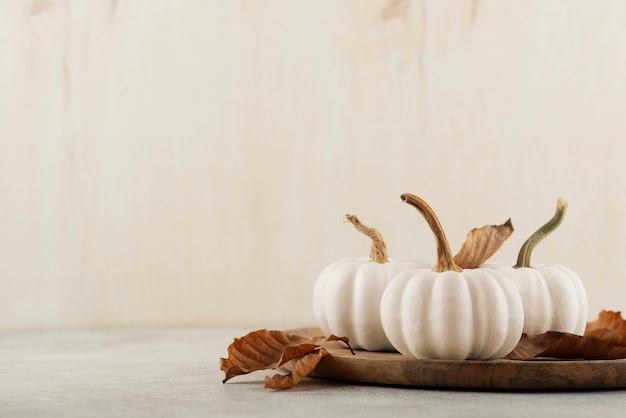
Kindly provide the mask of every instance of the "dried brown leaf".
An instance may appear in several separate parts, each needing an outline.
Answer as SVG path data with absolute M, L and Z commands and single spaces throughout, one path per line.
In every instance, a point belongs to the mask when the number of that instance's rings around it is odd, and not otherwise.
M 626 322 L 622 317 L 620 312 L 602 310 L 596 320 L 588 322 L 583 336 L 566 333 L 550 331 L 542 334 L 531 336 L 524 334 L 515 348 L 508 356 L 509 359 L 520 360 L 527 360 L 537 357 L 550 357 L 564 359 L 615 359 L 626 358 Z
M 610 311 L 602 310 L 597 319 L 588 323 L 585 331 L 585 335 L 589 335 L 618 346 L 626 346 L 626 320 L 623 319 L 620 311 Z
M 562 337 L 563 333 L 550 331 L 542 334 L 531 336 L 523 334 L 515 349 L 506 357 L 513 360 L 527 360 L 536 357 L 552 344 Z
M 504 224 L 498 225 L 488 225 L 481 228 L 473 228 L 467 235 L 466 240 L 457 254 L 453 258 L 454 262 L 463 269 L 468 269 L 477 268 L 493 255 L 501 246 L 506 239 L 512 234 L 514 229 L 510 218 Z
M 542 334 L 531 336 L 524 334 L 521 339 L 518 345 L 508 356 L 509 359 L 516 360 L 527 360 L 538 357 L 546 357 L 564 359 L 586 359 L 590 360 L 609 359 L 617 359 L 626 358 L 626 347 L 615 346 L 592 336 L 582 336 L 560 332 L 550 331 Z
M 615 359 L 626 358 L 626 347 L 615 346 L 605 341 L 600 340 L 592 336 L 582 336 L 571 334 L 566 334 L 541 353 L 538 355 L 541 357 L 550 357 L 566 359 Z
M 271 377 L 266 376 L 264 386 L 267 389 L 286 389 L 291 387 L 298 383 L 315 369 L 318 364 L 328 353 L 327 349 L 321 348 L 294 360 L 294 364 L 290 366 L 290 371 L 287 375 L 277 374 Z
M 313 369 L 307 370 L 307 364 L 313 364 L 312 358 L 308 358 L 302 365 L 298 364 L 299 361 L 312 354 L 322 357 L 319 353 L 322 345 L 334 341 L 342 342 L 350 348 L 347 337 L 328 336 L 306 337 L 275 330 L 262 329 L 250 333 L 240 338 L 235 338 L 234 342 L 228 347 L 228 359 L 220 358 L 220 368 L 225 374 L 224 383 L 233 377 L 261 370 L 276 369 L 295 359 L 295 365 L 298 369 L 298 375 L 281 380 L 285 382 L 292 382 L 297 383 Z M 285 383 L 279 383 L 280 388 L 290 387 Z M 318 359 L 313 368 L 317 365 Z

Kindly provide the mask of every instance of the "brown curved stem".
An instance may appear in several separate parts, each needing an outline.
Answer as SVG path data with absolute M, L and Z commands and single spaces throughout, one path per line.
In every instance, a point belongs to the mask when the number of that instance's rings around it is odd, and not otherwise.
M 455 271 L 462 272 L 462 268 L 457 265 L 453 260 L 449 244 L 442 227 L 437 217 L 432 209 L 424 200 L 417 196 L 409 193 L 405 193 L 400 196 L 403 201 L 414 207 L 420 212 L 427 222 L 434 236 L 435 240 L 437 255 L 437 262 L 433 270 L 434 272 Z
M 372 245 L 370 255 L 370 261 L 381 263 L 386 263 L 388 261 L 386 245 L 381 234 L 376 229 L 363 225 L 355 215 L 351 214 L 347 214 L 343 220 L 350 223 L 359 231 L 369 237 L 372 241 Z
M 567 207 L 567 201 L 560 197 L 557 202 L 556 211 L 554 215 L 547 223 L 542 226 L 527 239 L 522 246 L 519 252 L 517 262 L 513 268 L 530 267 L 531 254 L 537 244 L 557 228 L 561 223 L 565 215 Z

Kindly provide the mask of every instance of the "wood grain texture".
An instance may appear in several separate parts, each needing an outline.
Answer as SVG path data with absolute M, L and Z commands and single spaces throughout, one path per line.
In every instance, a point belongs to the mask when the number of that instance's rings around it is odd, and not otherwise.
M 626 3 L 619 1 L 475 1 L 301 0 L 297 1 L 39 0 L 5 0 L 0 7 L 0 329 L 157 325 L 295 324 L 312 322 L 311 296 L 314 280 L 325 265 L 343 257 L 367 255 L 369 244 L 340 222 L 344 213 L 356 213 L 384 235 L 391 258 L 435 259 L 429 231 L 397 198 L 404 191 L 421 195 L 433 205 L 456 252 L 470 229 L 511 219 L 516 231 L 493 260 L 514 262 L 519 245 L 551 212 L 556 198 L 563 195 L 571 205 L 561 228 L 535 252 L 535 261 L 566 264 L 580 275 L 589 293 L 591 317 L 601 309 L 623 309 L 626 199 L 626 153 L 624 109 L 626 105 Z
M 626 359 L 614 360 L 573 360 L 563 361 L 547 360 L 529 361 L 495 360 L 487 361 L 465 360 L 461 361 L 443 360 L 411 360 L 397 353 L 387 353 L 356 351 L 354 356 L 346 349 L 333 349 L 318 365 L 311 376 L 338 380 L 390 385 L 443 388 L 455 388 L 479 390 L 544 390 L 617 389 L 626 388 Z
M 329 379 L 371 384 L 454 389 L 512 391 L 553 391 L 595 389 L 617 389 L 626 388 L 626 359 L 610 360 L 565 360 L 542 358 L 526 361 L 518 361 L 506 359 L 484 360 L 424 360 L 412 359 L 395 352 L 375 352 L 359 350 L 352 351 L 337 343 L 328 343 L 328 353 L 309 376 Z M 323 334 L 317 326 L 295 328 L 288 331 L 292 334 L 306 336 L 318 336 Z

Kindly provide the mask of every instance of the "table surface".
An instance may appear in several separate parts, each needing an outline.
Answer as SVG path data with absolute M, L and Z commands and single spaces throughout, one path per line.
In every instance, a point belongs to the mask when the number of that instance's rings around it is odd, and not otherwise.
M 236 338 L 254 329 L 226 328 L 221 329 L 154 329 L 34 332 L 0 332 L 0 417 L 160 417 L 309 417 L 331 416 L 336 417 L 412 416 L 447 417 L 522 417 L 545 416 L 590 417 L 623 417 L 626 409 L 626 390 L 588 391 L 546 393 L 480 392 L 375 386 L 308 378 L 291 389 L 283 391 L 263 390 L 263 380 L 271 371 L 263 371 L 235 378 L 222 385 L 223 374 L 219 369 L 219 357 L 226 357 L 226 347 Z

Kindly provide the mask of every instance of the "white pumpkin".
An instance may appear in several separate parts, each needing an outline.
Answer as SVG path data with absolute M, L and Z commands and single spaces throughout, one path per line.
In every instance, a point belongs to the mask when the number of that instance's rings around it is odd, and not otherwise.
M 568 267 L 561 265 L 550 265 L 542 264 L 531 268 L 530 260 L 533 249 L 539 242 L 558 227 L 563 220 L 568 203 L 563 199 L 559 199 L 557 203 L 557 209 L 553 218 L 540 228 L 523 244 L 519 252 L 517 264 L 513 266 L 500 263 L 486 263 L 482 267 L 495 269 L 505 274 L 517 288 L 523 301 L 525 318 L 523 332 L 532 335 L 552 331 L 566 332 L 580 335 L 584 334 L 588 312 L 588 301 L 584 286 L 578 275 Z
M 385 245 L 381 235 L 374 229 L 362 225 L 355 215 L 346 215 L 346 220 L 350 222 L 361 232 L 372 238 L 372 250 L 369 259 L 365 257 L 343 259 L 328 265 L 317 278 L 313 293 L 313 310 L 317 324 L 326 335 L 332 334 L 348 337 L 353 347 L 371 351 L 396 351 L 385 335 L 380 318 L 380 300 L 387 284 L 395 275 L 407 269 L 427 267 L 428 263 L 412 260 L 388 260 Z
M 482 268 L 463 270 L 454 263 L 444 231 L 431 208 L 418 196 L 403 193 L 402 200 L 418 209 L 427 221 L 435 236 L 438 261 L 433 270 L 423 269 L 402 272 L 388 284 L 381 301 L 381 321 L 387 337 L 398 351 L 408 357 L 424 359 L 490 359 L 504 357 L 512 351 L 521 337 L 524 317 L 521 298 L 513 284 L 502 274 L 495 270 Z

